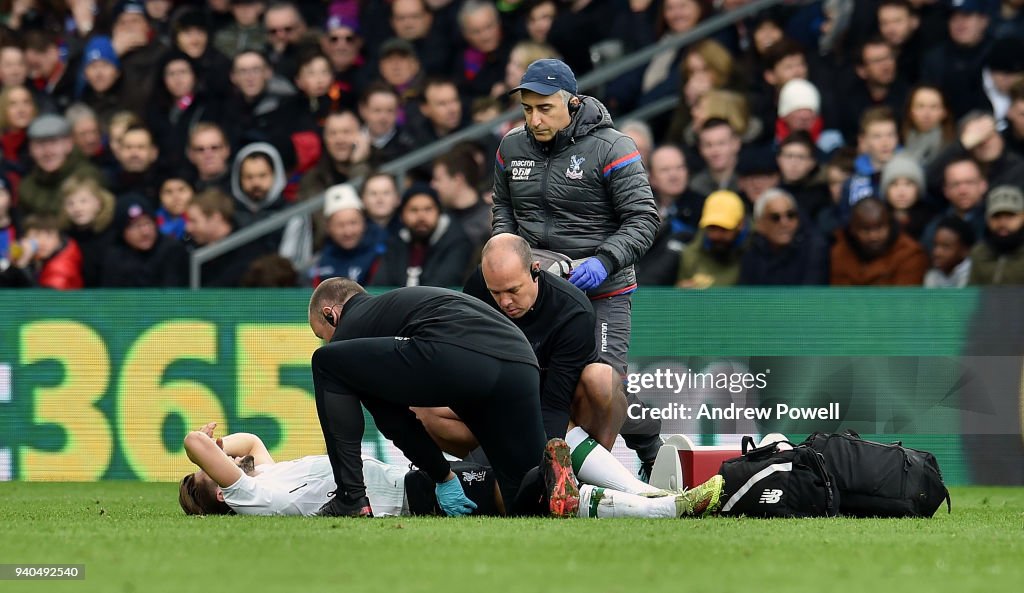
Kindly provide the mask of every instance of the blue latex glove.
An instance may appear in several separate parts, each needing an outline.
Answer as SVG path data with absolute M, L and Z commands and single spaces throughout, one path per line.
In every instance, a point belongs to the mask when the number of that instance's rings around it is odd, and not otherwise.
M 582 290 L 586 291 L 594 288 L 600 285 L 607 278 L 608 273 L 601 261 L 593 256 L 583 261 L 573 272 L 568 281 Z
M 442 482 L 436 484 L 435 491 L 436 497 L 439 505 L 446 515 L 451 516 L 458 516 L 467 515 L 477 508 L 477 504 L 466 497 L 460 481 L 457 477 L 452 477 L 452 479 Z

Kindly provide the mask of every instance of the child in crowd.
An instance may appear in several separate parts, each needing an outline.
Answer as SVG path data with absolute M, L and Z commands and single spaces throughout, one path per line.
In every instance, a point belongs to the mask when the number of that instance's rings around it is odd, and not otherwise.
M 816 224 L 823 235 L 830 236 L 838 228 L 842 226 L 838 210 L 843 193 L 843 189 L 853 173 L 856 154 L 855 150 L 849 147 L 844 147 L 833 154 L 825 165 L 824 174 L 831 202 L 821 210 L 816 219 Z
M 309 111 L 317 125 L 318 130 L 322 131 L 327 115 L 340 109 L 340 87 L 333 79 L 331 65 L 326 55 L 317 50 L 307 52 L 301 55 L 294 82 L 296 87 L 300 92 L 296 99 L 297 108 Z
M 81 269 L 81 253 L 76 243 L 60 231 L 57 218 L 49 215 L 30 215 L 25 218 L 23 225 L 24 233 L 16 248 L 12 249 L 12 265 L 0 274 L 0 286 L 13 287 L 36 287 L 63 290 L 81 289 L 84 285 Z
M 185 214 L 186 209 L 194 194 L 194 189 L 188 181 L 179 176 L 171 176 L 164 180 L 160 187 L 160 206 L 156 213 L 156 220 L 160 233 L 184 241 L 186 223 Z
M 58 219 L 60 227 L 77 245 L 82 257 L 81 271 L 86 288 L 99 286 L 102 265 L 107 251 L 114 240 L 114 232 L 112 226 L 115 208 L 115 199 L 112 193 L 105 189 L 93 178 L 75 175 L 66 180 L 61 186 L 62 206 Z
M 865 198 L 880 195 L 879 187 L 882 170 L 898 151 L 899 141 L 896 118 L 891 108 L 883 106 L 867 109 L 861 118 L 859 130 L 858 145 L 862 153 L 857 156 L 854 165 L 854 172 L 843 188 L 843 194 L 839 204 L 839 213 L 843 225 L 847 222 L 852 205 Z

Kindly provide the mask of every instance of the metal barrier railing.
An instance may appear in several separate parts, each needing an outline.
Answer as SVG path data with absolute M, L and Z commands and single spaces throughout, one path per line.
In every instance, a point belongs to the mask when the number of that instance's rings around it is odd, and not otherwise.
M 666 36 L 656 43 L 630 54 L 585 75 L 578 80 L 579 90 L 593 89 L 649 62 L 653 56 L 667 49 L 676 49 L 703 39 L 723 29 L 764 10 L 785 3 L 793 4 L 793 0 L 757 0 L 741 7 L 709 18 L 685 34 Z M 204 263 L 284 227 L 293 216 L 308 216 L 323 207 L 324 197 L 321 193 L 233 233 L 221 241 L 195 250 L 190 256 L 190 287 L 197 290 L 201 285 L 201 267 Z M 380 170 L 401 177 L 409 170 L 424 164 L 449 151 L 457 144 L 482 138 L 491 133 L 495 126 L 512 121 L 521 116 L 520 110 L 513 108 L 487 122 L 472 125 L 424 147 L 415 150 L 383 165 Z M 673 108 L 677 103 L 679 97 L 666 97 L 619 118 L 645 120 Z M 355 186 L 362 182 L 361 178 L 350 180 Z

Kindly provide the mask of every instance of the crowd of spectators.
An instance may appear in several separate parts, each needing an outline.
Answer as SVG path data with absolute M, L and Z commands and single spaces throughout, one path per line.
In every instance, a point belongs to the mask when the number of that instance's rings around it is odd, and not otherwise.
M 714 15 L 741 7 L 749 0 L 351 0 L 293 2 L 257 0 L 0 0 L 0 286 L 80 288 L 187 286 L 188 253 L 314 196 L 325 195 L 324 209 L 203 265 L 203 286 L 310 286 L 337 275 L 376 285 L 460 285 L 490 234 L 490 198 L 494 152 L 502 135 L 522 121 L 496 126 L 486 138 L 463 144 L 399 179 L 378 170 L 385 163 L 519 105 L 508 93 L 533 60 L 558 56 L 579 76 L 674 34 L 687 33 Z M 653 247 L 636 267 L 641 284 L 698 288 L 735 285 L 1024 285 L 1024 0 L 826 0 L 781 4 L 682 48 L 659 51 L 649 63 L 587 92 L 606 104 L 619 129 L 637 141 L 662 217 L 662 227 Z M 646 122 L 627 118 L 631 111 L 666 97 L 676 97 L 677 107 Z

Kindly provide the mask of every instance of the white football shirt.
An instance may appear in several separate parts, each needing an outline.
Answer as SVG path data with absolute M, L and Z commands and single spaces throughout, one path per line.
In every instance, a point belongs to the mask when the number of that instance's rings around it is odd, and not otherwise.
M 334 491 L 336 487 L 328 457 L 323 454 L 294 460 L 256 466 L 256 476 L 243 475 L 232 485 L 221 489 L 225 502 L 239 515 L 313 515 L 329 500 L 328 493 Z M 404 479 L 407 472 L 405 467 L 391 465 L 363 456 L 364 479 L 374 516 L 395 516 L 408 514 L 408 506 L 405 497 Z

